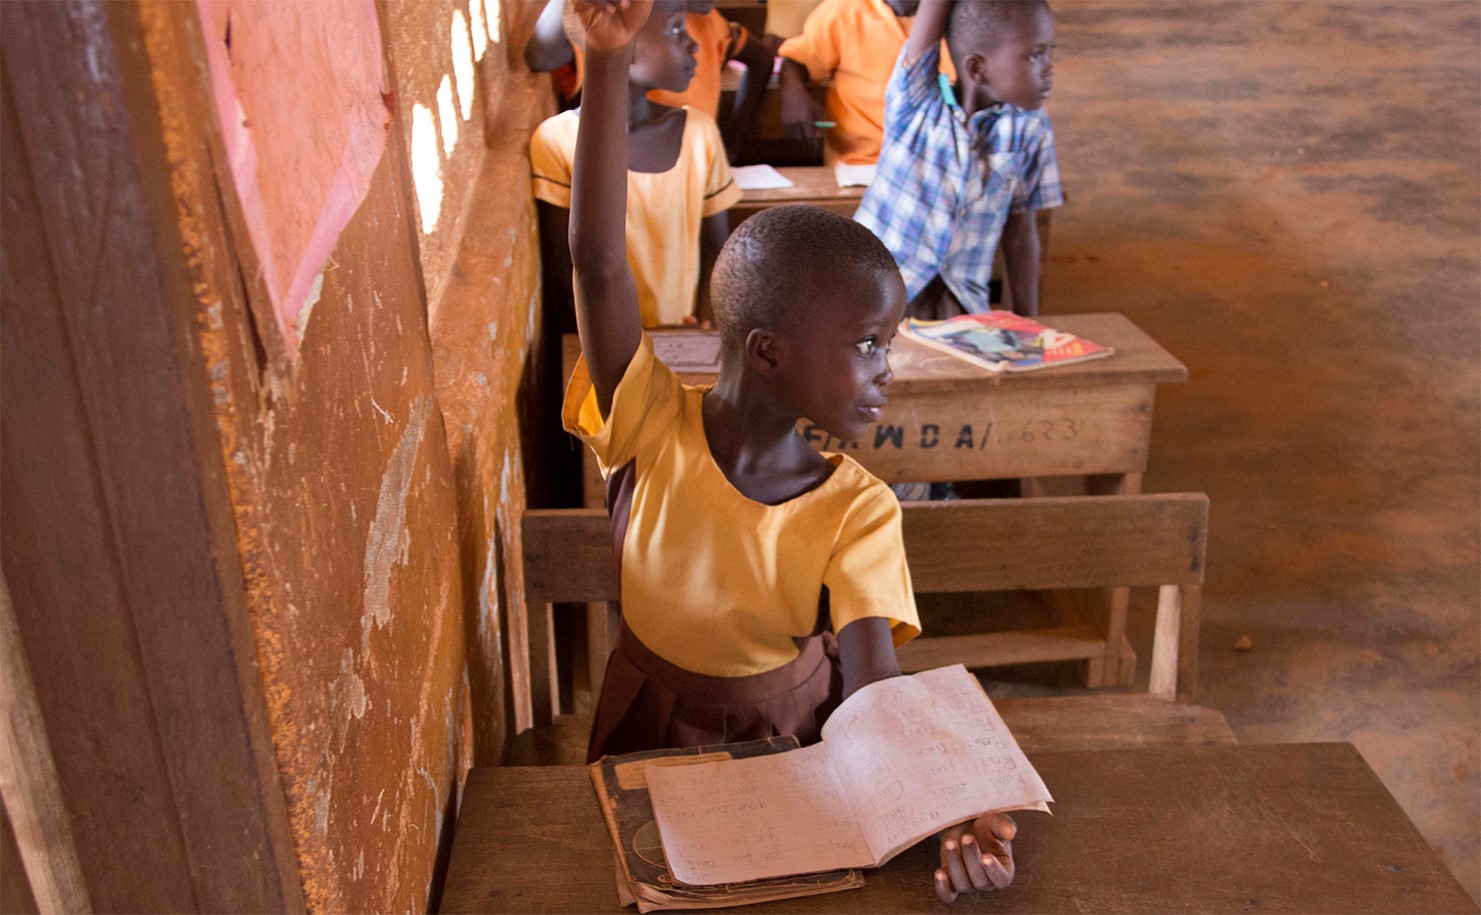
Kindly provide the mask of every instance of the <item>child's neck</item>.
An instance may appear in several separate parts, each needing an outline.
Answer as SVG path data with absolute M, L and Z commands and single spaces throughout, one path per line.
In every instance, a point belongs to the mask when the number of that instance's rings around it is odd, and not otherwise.
M 797 417 L 779 408 L 767 391 L 737 374 L 722 372 L 715 387 L 704 398 L 704 432 L 712 457 L 730 483 L 747 498 L 766 504 L 779 504 L 814 488 L 827 478 L 833 467 L 806 444 L 796 432 Z
M 982 84 L 970 84 L 959 78 L 954 87 L 958 102 L 966 116 L 970 118 L 973 114 L 1000 104 L 1000 100 L 994 97 L 988 87 Z
M 659 108 L 648 97 L 649 87 L 643 86 L 630 82 L 628 89 L 628 118 L 627 122 L 629 135 L 635 130 L 651 121 L 659 112 Z

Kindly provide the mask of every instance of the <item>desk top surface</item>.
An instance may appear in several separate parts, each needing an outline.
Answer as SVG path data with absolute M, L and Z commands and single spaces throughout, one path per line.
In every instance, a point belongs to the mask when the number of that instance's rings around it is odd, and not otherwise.
M 1006 890 L 963 898 L 950 908 L 937 903 L 929 882 L 937 853 L 933 839 L 922 843 L 881 868 L 867 871 L 864 889 L 748 907 L 736 911 L 847 912 L 1477 912 L 1475 905 L 1351 744 L 1287 744 L 1035 753 L 1032 760 L 1055 796 L 1054 815 L 1019 813 L 1017 881 Z M 469 773 L 442 899 L 442 912 L 618 912 L 610 843 L 585 768 L 565 767 L 477 768 Z
M 859 186 L 839 187 L 834 170 L 826 166 L 782 166 L 775 169 L 785 178 L 793 182 L 794 187 L 743 191 L 742 204 L 762 203 L 771 204 L 803 202 L 822 200 L 856 200 L 862 198 L 866 188 Z
M 1117 313 L 1041 315 L 1041 322 L 1116 349 L 1110 357 L 1023 373 L 993 373 L 956 357 L 898 335 L 892 347 L 891 366 L 896 377 L 890 386 L 890 394 L 907 393 L 920 394 L 962 391 L 979 392 L 985 388 L 1079 387 L 1118 384 L 1153 384 L 1186 381 L 1187 368 L 1126 317 Z M 576 335 L 567 335 L 564 341 L 567 375 L 580 347 Z M 714 372 L 680 371 L 680 377 L 687 383 L 700 384 L 714 381 Z M 718 335 L 715 331 L 684 330 L 677 333 Z

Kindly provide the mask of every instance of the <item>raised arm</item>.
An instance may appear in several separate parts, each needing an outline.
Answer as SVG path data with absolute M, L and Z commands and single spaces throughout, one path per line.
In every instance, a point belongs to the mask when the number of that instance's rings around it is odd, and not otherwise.
M 524 49 L 524 57 L 527 67 L 533 72 L 550 72 L 574 60 L 574 51 L 564 31 L 563 16 L 567 0 L 548 0 L 536 22 L 534 29 Z
M 951 8 L 951 0 L 921 0 L 908 37 L 905 46 L 904 62 L 907 66 L 914 63 L 925 51 L 937 45 L 944 35 Z
M 575 277 L 575 310 L 582 349 L 601 413 L 607 415 L 616 387 L 638 347 L 641 336 L 637 289 L 627 261 L 625 228 L 628 153 L 627 120 L 631 42 L 650 14 L 653 0 L 574 0 L 574 8 L 585 31 L 586 71 L 571 187 L 570 248 Z
M 737 40 L 740 45 L 732 57 L 746 67 L 746 72 L 736 93 L 734 103 L 723 127 L 727 147 L 733 156 L 739 143 L 749 138 L 752 133 L 756 116 L 768 88 L 773 68 L 774 54 L 772 47 L 765 41 L 741 29 Z

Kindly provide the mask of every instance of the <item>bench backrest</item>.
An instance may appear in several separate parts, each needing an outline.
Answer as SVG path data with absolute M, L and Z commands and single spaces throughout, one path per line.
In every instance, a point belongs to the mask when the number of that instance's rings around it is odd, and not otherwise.
M 1194 584 L 1202 582 L 1207 526 L 1208 498 L 1201 493 L 905 503 L 903 513 L 904 540 L 915 591 L 921 593 Z M 602 509 L 528 510 L 523 521 L 525 599 L 531 604 L 618 600 L 619 594 L 608 517 Z
M 1157 586 L 1160 590 L 1157 633 L 1152 662 L 1152 692 L 1185 699 L 1191 697 L 1196 648 L 1198 591 L 1204 572 L 1208 501 L 1202 493 L 904 503 L 903 534 L 915 591 L 925 593 Z M 549 720 L 539 705 L 548 702 L 554 661 L 549 605 L 618 600 L 619 593 L 607 515 L 601 509 L 529 510 L 523 520 L 524 575 L 532 697 L 539 720 Z M 521 695 L 531 695 L 522 685 L 516 646 L 522 639 L 511 637 L 511 667 L 517 706 Z

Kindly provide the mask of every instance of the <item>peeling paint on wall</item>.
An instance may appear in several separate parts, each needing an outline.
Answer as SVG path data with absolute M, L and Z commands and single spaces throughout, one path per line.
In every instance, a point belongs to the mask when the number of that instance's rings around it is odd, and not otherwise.
M 431 399 L 425 396 L 417 400 L 395 449 L 382 474 L 375 515 L 370 528 L 365 549 L 361 652 L 368 652 L 372 626 L 379 628 L 388 624 L 391 616 L 389 594 L 392 569 L 409 550 L 410 533 L 406 528 L 406 505 L 418 448 L 424 436 Z

